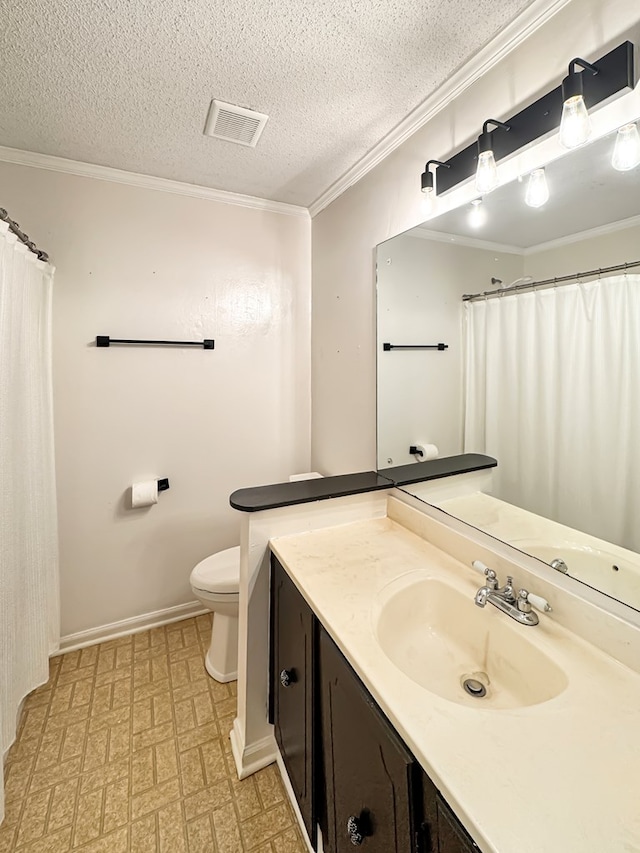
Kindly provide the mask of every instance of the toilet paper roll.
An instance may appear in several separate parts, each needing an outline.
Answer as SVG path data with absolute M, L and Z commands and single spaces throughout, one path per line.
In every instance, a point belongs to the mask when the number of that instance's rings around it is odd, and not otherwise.
M 433 444 L 416 444 L 415 447 L 416 451 L 415 455 L 418 460 L 423 462 L 437 458 L 439 454 L 439 451 L 437 446 Z
M 132 508 L 145 507 L 157 504 L 158 500 L 158 480 L 150 480 L 132 484 Z

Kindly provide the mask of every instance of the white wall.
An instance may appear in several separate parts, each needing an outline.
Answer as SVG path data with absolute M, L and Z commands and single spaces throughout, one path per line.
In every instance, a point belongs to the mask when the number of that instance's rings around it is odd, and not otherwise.
M 409 451 L 410 444 L 436 443 L 441 456 L 463 453 L 463 399 L 462 294 L 491 288 L 491 277 L 495 276 L 508 283 L 522 275 L 523 256 L 440 240 L 422 238 L 412 232 L 383 243 L 377 250 L 377 424 L 377 468 L 406 464 L 416 461 Z M 447 343 L 446 351 L 383 351 L 384 341 L 392 343 Z
M 627 0 L 572 0 L 543 26 L 463 92 L 363 178 L 313 219 L 312 466 L 328 474 L 373 468 L 376 457 L 375 406 L 375 245 L 418 224 L 422 219 L 419 180 L 427 158 L 443 159 L 473 141 L 487 118 L 504 118 L 561 82 L 570 60 L 577 55 L 594 59 L 626 38 L 640 43 L 640 8 Z M 462 188 L 460 195 L 469 201 L 474 190 Z
M 54 306 L 54 394 L 61 557 L 62 631 L 65 635 L 193 600 L 187 579 L 194 564 L 208 554 L 239 541 L 240 516 L 227 503 L 235 488 L 286 479 L 291 472 L 309 470 L 310 224 L 308 219 L 30 168 L 0 163 L 1 203 L 50 254 L 56 266 Z M 98 333 L 114 337 L 194 340 L 213 336 L 216 349 L 95 348 Z M 171 487 L 151 509 L 128 509 L 128 488 L 135 479 L 169 476 Z
M 524 257 L 524 274 L 533 276 L 535 280 L 574 274 L 611 265 L 640 260 L 640 224 L 633 224 L 628 227 L 615 230 L 609 233 L 590 235 L 555 246 L 544 245 Z M 630 271 L 635 275 L 640 271 L 640 267 Z

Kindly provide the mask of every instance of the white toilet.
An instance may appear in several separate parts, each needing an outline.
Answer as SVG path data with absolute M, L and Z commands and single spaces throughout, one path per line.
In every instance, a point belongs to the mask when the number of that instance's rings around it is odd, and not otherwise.
M 196 565 L 191 573 L 190 582 L 194 596 L 213 612 L 213 618 L 211 642 L 205 658 L 205 666 L 208 673 L 218 682 L 227 682 L 237 679 L 239 594 L 240 545 L 210 555 Z
M 192 591 L 196 598 L 213 612 L 213 618 L 211 642 L 205 658 L 205 666 L 208 673 L 218 682 L 227 682 L 237 679 L 239 598 L 240 564 L 240 546 L 235 546 L 209 556 L 196 565 L 191 573 L 190 580 Z M 311 472 L 302 474 L 291 475 L 290 482 L 323 477 L 318 472 Z

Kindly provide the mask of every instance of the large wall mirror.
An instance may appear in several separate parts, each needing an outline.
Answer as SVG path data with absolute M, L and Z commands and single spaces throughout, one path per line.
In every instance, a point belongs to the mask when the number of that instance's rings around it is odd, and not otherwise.
M 640 166 L 621 172 L 611 167 L 616 133 L 567 154 L 545 167 L 550 198 L 538 209 L 525 204 L 527 177 L 496 189 L 478 204 L 452 210 L 377 247 L 378 469 L 421 461 L 409 451 L 417 445 L 436 445 L 440 457 L 475 451 L 496 458 L 490 485 L 427 500 L 449 513 L 547 563 L 550 571 L 562 572 L 640 610 Z M 415 348 L 385 350 L 384 343 Z M 447 349 L 420 349 L 443 343 Z

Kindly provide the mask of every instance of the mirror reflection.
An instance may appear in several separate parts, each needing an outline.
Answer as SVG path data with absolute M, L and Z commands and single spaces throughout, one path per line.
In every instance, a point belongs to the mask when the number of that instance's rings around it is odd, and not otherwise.
M 380 245 L 377 251 L 378 331 L 378 469 L 424 460 L 414 450 L 424 446 L 427 457 L 471 452 L 491 455 L 499 463 L 489 476 L 460 478 L 457 483 L 409 487 L 412 492 L 450 513 L 614 598 L 640 609 L 640 239 L 640 168 L 612 168 L 616 134 L 570 153 L 551 164 L 532 183 L 526 178 L 495 190 L 479 203 L 451 211 Z M 384 343 L 410 348 L 385 350 Z M 444 344 L 446 349 L 416 348 Z

